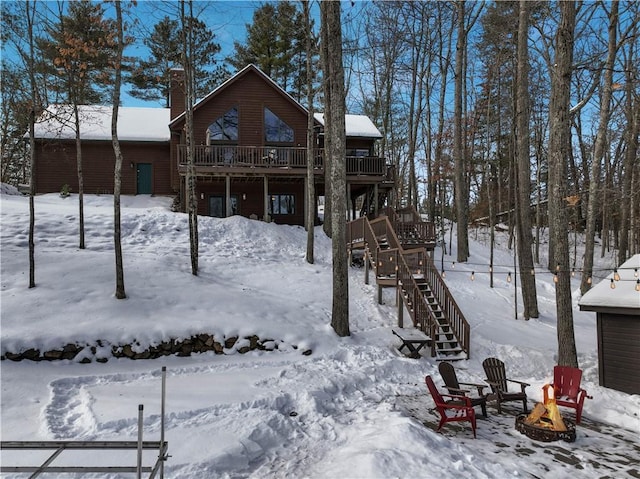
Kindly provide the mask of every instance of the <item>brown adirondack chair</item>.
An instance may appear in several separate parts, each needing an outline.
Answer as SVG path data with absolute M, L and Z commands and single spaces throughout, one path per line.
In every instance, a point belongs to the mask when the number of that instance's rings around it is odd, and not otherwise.
M 486 358 L 482 364 L 487 377 L 486 382 L 491 386 L 492 392 L 495 396 L 497 403 L 498 413 L 501 413 L 501 405 L 503 402 L 516 401 L 522 401 L 524 413 L 528 413 L 527 398 L 525 388 L 531 384 L 507 378 L 506 375 L 504 362 L 496 358 Z M 520 386 L 520 392 L 514 392 L 509 390 L 509 383 L 513 383 Z
M 574 367 L 556 365 L 554 368 L 554 376 L 553 383 L 549 384 L 543 386 L 543 400 L 545 405 L 549 397 L 549 389 L 553 390 L 556 403 L 559 406 L 570 407 L 576 409 L 576 424 L 580 424 L 584 400 L 587 398 L 592 399 L 580 385 L 581 383 L 582 370 Z
M 481 406 L 483 417 L 487 418 L 486 404 L 487 398 L 483 390 L 489 386 L 472 383 L 458 382 L 457 375 L 454 366 L 447 362 L 440 362 L 439 367 L 440 374 L 450 395 L 460 395 L 469 397 L 472 406 Z M 472 396 L 470 389 L 461 388 L 461 386 L 469 386 L 477 389 L 478 396 Z
M 476 438 L 476 421 L 475 412 L 468 397 L 443 394 L 439 392 L 430 376 L 426 376 L 425 381 L 428 389 L 435 403 L 438 412 L 441 418 L 437 430 L 438 432 L 444 424 L 448 422 L 454 422 L 467 421 L 471 422 L 474 438 Z M 446 402 L 444 398 L 450 398 L 458 402 Z

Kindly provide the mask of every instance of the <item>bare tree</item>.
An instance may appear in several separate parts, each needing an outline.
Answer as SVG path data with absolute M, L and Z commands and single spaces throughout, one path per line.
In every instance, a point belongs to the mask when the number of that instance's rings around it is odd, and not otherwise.
M 585 247 L 583 271 L 581 281 L 581 292 L 585 293 L 590 287 L 589 279 L 592 277 L 595 236 L 596 218 L 598 211 L 601 168 L 607 141 L 607 133 L 611 111 L 611 103 L 613 88 L 613 70 L 617 49 L 618 0 L 613 0 L 609 14 L 608 39 L 608 50 L 604 68 L 604 78 L 601 98 L 599 123 L 594 148 L 589 188 L 589 200 L 587 210 L 587 214 L 585 238 Z
M 457 262 L 466 262 L 469 256 L 468 225 L 468 217 L 469 202 L 467 172 L 467 162 L 465 156 L 466 149 L 465 144 L 465 134 L 463 129 L 464 115 L 463 108 L 466 79 L 466 60 L 467 40 L 469 32 L 482 11 L 483 6 L 479 3 L 479 8 L 474 11 L 472 6 L 469 21 L 467 21 L 466 0 L 456 0 L 457 36 L 454 81 L 455 85 L 454 92 L 454 129 L 453 152 L 455 165 L 454 180 L 454 190 L 457 225 Z
M 193 0 L 188 0 L 189 13 L 185 11 L 185 0 L 180 1 L 180 16 L 182 32 L 182 63 L 185 75 L 185 123 L 187 162 L 187 168 L 186 185 L 188 198 L 187 207 L 189 219 L 190 254 L 192 275 L 197 276 L 198 272 L 199 252 L 197 202 L 196 180 L 194 154 L 195 141 L 194 134 L 194 128 L 193 109 L 195 101 L 195 90 L 193 64 L 193 30 L 191 25 L 193 18 Z
M 518 201 L 518 226 L 517 245 L 524 310 L 523 314 L 525 319 L 539 317 L 536 292 L 535 277 L 529 273 L 533 268 L 532 248 L 532 231 L 530 210 L 531 198 L 531 185 L 530 148 L 529 139 L 530 135 L 529 126 L 530 111 L 529 106 L 529 84 L 528 80 L 529 70 L 528 38 L 529 16 L 527 0 L 519 0 L 519 14 L 517 56 L 516 100 L 516 128 L 518 183 L 517 181 Z
M 638 184 L 639 148 L 640 126 L 640 98 L 636 93 L 634 97 L 634 76 L 639 72 L 634 67 L 634 62 L 638 62 L 640 51 L 638 51 L 638 40 L 640 36 L 640 10 L 635 7 L 633 13 L 635 20 L 629 34 L 628 49 L 624 50 L 625 80 L 624 91 L 625 95 L 624 114 L 626 125 L 625 133 L 626 145 L 622 179 L 622 212 L 621 216 L 618 264 L 622 263 L 638 249 L 638 231 L 633 224 L 638 215 L 637 209 L 639 200 L 637 188 L 633 188 L 634 181 Z
M 29 194 L 29 234 L 28 238 L 29 254 L 29 288 L 36 287 L 35 276 L 35 244 L 34 240 L 35 228 L 35 200 L 36 186 L 35 182 L 36 174 L 35 149 L 35 126 L 36 108 L 38 103 L 38 99 L 35 72 L 35 58 L 34 26 L 36 7 L 36 0 L 31 2 L 27 1 L 25 5 L 29 51 L 27 63 L 29 75 L 31 107 L 29 117 L 29 144 L 30 166 L 31 174 Z
M 349 321 L 348 272 L 346 244 L 346 167 L 344 159 L 346 154 L 344 73 L 342 61 L 342 38 L 340 12 L 340 2 L 324 1 L 320 3 L 322 26 L 324 31 L 323 40 L 327 42 L 322 48 L 326 53 L 324 76 L 324 81 L 328 81 L 330 96 L 325 99 L 325 121 L 329 115 L 329 131 L 325 133 L 330 139 L 330 148 L 329 153 L 331 167 L 331 219 L 333 270 L 333 300 L 331 325 L 339 336 L 350 336 Z
M 121 179 L 123 156 L 118 137 L 118 116 L 120 100 L 120 95 L 122 79 L 122 60 L 125 41 L 124 36 L 121 0 L 115 0 L 116 22 L 115 21 L 116 35 L 116 44 L 115 57 L 113 61 L 113 65 L 115 74 L 114 77 L 111 130 L 112 143 L 115 156 L 114 179 L 114 242 L 116 274 L 116 288 L 115 295 L 117 299 L 122 299 L 126 298 L 123 266 L 121 232 L 121 210 L 120 205 L 121 183 Z
M 313 37 L 312 26 L 310 16 L 310 7 L 309 0 L 302 0 L 303 10 L 303 14 L 306 36 L 306 76 L 307 98 L 308 121 L 307 126 L 307 178 L 306 183 L 307 194 L 306 203 L 307 207 L 306 216 L 307 240 L 306 261 L 312 265 L 314 262 L 314 237 L 315 215 L 315 200 L 314 167 L 315 158 L 314 151 L 314 91 L 313 87 L 314 79 L 312 64 L 312 44 Z
M 574 37 L 576 17 L 576 6 L 574 0 L 560 2 L 560 23 L 557 29 L 555 44 L 555 59 L 551 73 L 550 125 L 549 138 L 549 214 L 550 238 L 554 244 L 552 263 L 557 265 L 556 303 L 558 348 L 557 364 L 578 367 L 573 321 L 569 264 L 568 229 L 568 221 L 566 200 L 567 194 L 567 159 L 569 155 L 571 127 L 570 116 L 570 91 L 572 71 Z

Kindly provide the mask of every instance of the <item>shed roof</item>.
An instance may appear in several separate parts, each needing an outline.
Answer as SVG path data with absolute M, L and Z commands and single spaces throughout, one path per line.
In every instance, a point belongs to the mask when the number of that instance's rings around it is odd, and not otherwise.
M 616 269 L 621 279 L 615 282 L 615 288 L 611 289 L 611 279 L 613 279 L 614 273 L 609 274 L 606 279 L 600 282 L 590 289 L 579 301 L 580 309 L 595 311 L 601 309 L 619 308 L 629 310 L 636 310 L 640 315 L 640 291 L 636 291 L 637 282 L 640 276 L 640 254 L 636 254 Z
M 170 131 L 168 126 L 170 119 L 170 110 L 166 108 L 120 107 L 118 113 L 118 136 L 120 141 L 166 142 L 170 141 Z M 40 116 L 35 125 L 35 137 L 39 139 L 75 139 L 75 128 L 73 118 L 73 109 L 71 105 L 50 105 Z M 90 105 L 79 105 L 80 123 L 80 135 L 82 140 L 111 140 L 112 106 Z

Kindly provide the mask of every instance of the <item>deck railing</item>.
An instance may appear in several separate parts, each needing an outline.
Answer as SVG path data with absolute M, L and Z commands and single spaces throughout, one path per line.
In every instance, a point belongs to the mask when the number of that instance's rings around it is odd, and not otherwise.
M 385 210 L 388 216 L 381 216 L 370 221 L 366 216 L 347 224 L 347 245 L 363 244 L 378 278 L 394 277 L 396 284 L 400 284 L 405 295 L 411 305 L 410 312 L 414 325 L 434 339 L 438 323 L 416 280 L 423 279 L 429 286 L 431 292 L 438 302 L 463 351 L 470 357 L 470 327 L 464 316 L 437 269 L 432 258 L 424 248 L 403 249 L 390 219 L 395 213 L 391 207 Z M 395 225 L 408 223 L 398 220 Z M 432 346 L 432 355 L 435 355 L 435 346 Z M 416 219 L 412 216 L 403 219 L 409 220 Z
M 246 146 L 206 145 L 196 145 L 194 149 L 194 163 L 196 167 L 222 167 L 277 168 L 307 168 L 307 149 L 303 147 Z M 384 176 L 389 175 L 390 168 L 383 157 L 371 156 L 362 157 L 346 156 L 346 169 L 348 175 L 367 175 Z M 314 149 L 314 168 L 324 169 L 324 149 Z M 178 148 L 178 164 L 184 167 L 187 163 L 186 145 L 180 144 Z

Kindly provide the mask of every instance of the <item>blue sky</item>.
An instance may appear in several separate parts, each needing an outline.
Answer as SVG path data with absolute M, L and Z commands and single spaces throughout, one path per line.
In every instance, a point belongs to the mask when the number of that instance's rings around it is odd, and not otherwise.
M 233 46 L 235 41 L 244 42 L 246 38 L 246 24 L 252 23 L 253 11 L 265 2 L 253 1 L 237 1 L 216 0 L 212 1 L 194 1 L 194 14 L 202 19 L 215 34 L 215 40 L 221 47 L 219 61 L 231 54 L 234 50 Z M 164 16 L 175 16 L 178 8 L 178 1 L 172 2 L 155 0 L 149 1 L 142 0 L 132 11 L 132 17 L 138 20 L 139 24 L 135 44 L 126 50 L 124 54 L 146 56 L 146 48 L 143 43 L 144 38 Z M 157 102 L 146 102 L 132 97 L 126 93 L 129 87 L 125 86 L 122 92 L 124 106 L 144 106 L 155 107 L 162 106 Z

